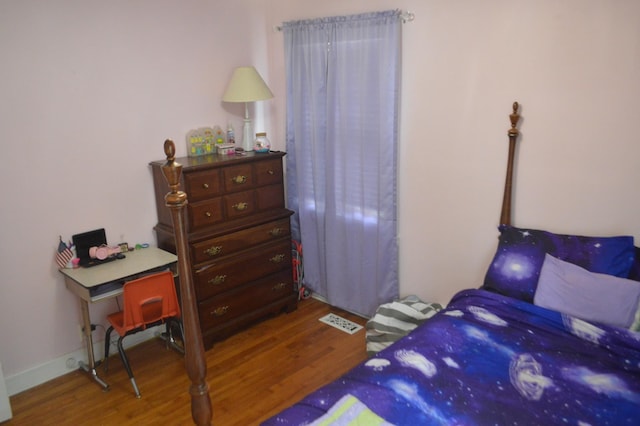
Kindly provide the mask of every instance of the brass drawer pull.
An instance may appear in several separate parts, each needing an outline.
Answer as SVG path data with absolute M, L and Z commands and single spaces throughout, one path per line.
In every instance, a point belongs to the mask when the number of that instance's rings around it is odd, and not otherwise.
M 204 183 L 202 186 L 203 189 L 209 189 L 209 185 L 208 183 Z
M 222 306 L 217 308 L 211 312 L 211 315 L 214 315 L 219 317 L 224 315 L 227 314 L 228 310 L 229 310 L 229 306 L 228 305 L 226 306 Z
M 269 259 L 270 262 L 275 263 L 280 263 L 284 261 L 286 256 L 283 254 L 278 254 Z
M 235 210 L 239 211 L 243 211 L 247 209 L 249 205 L 249 204 L 245 202 L 242 202 L 235 204 L 232 206 Z
M 227 275 L 218 275 L 213 278 L 209 280 L 208 281 L 209 284 L 215 285 L 219 285 L 224 283 L 226 279 Z
M 238 184 L 243 184 L 247 182 L 247 177 L 243 175 L 237 175 L 239 176 L 235 176 L 231 179 L 233 183 Z
M 272 170 L 268 170 L 267 174 L 268 173 L 270 175 L 274 175 L 275 172 Z
M 287 283 L 283 282 L 279 282 L 281 283 L 276 284 L 272 287 L 272 291 L 280 291 L 286 287 L 287 285 Z
M 213 216 L 212 215 L 211 212 L 207 211 L 206 210 L 205 215 L 208 219 L 209 218 Z
M 205 253 L 210 256 L 212 257 L 217 255 L 221 253 L 222 251 L 222 246 L 213 246 L 205 250 Z
M 275 237 L 279 236 L 283 234 L 283 229 L 278 227 L 276 227 L 269 231 L 269 234 L 274 237 Z

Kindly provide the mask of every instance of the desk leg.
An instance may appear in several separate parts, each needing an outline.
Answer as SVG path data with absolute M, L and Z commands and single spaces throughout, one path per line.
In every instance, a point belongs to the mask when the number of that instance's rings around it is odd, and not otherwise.
M 79 366 L 86 372 L 92 376 L 93 380 L 97 382 L 105 391 L 109 390 L 109 385 L 97 375 L 92 336 L 91 323 L 90 319 L 88 302 L 80 297 L 81 310 L 83 321 L 83 326 L 86 343 L 88 359 L 88 365 L 81 361 L 79 362 Z

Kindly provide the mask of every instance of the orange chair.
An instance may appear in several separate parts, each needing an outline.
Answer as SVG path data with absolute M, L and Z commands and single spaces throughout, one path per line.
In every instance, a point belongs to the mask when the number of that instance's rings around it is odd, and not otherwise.
M 123 287 L 123 310 L 109 315 L 107 319 L 111 326 L 106 330 L 105 343 L 105 351 L 104 366 L 106 371 L 108 363 L 111 331 L 115 330 L 119 335 L 117 346 L 121 359 L 128 374 L 137 398 L 140 398 L 140 393 L 134 377 L 122 344 L 124 337 L 144 330 L 148 327 L 165 323 L 167 328 L 167 337 L 172 336 L 172 325 L 176 325 L 182 335 L 182 325 L 180 321 L 180 309 L 173 276 L 171 270 L 153 274 L 125 283 Z

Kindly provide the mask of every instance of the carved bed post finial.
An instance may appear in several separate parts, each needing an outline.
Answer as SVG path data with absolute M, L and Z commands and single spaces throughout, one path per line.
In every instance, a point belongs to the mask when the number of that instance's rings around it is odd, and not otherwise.
M 200 426 L 211 424 L 212 412 L 209 390 L 206 380 L 206 362 L 196 303 L 195 293 L 189 265 L 189 255 L 186 237 L 186 229 L 184 215 L 184 210 L 188 202 L 186 193 L 179 190 L 180 179 L 183 166 L 175 161 L 175 143 L 167 138 L 164 144 L 164 150 L 168 161 L 162 167 L 162 171 L 171 190 L 165 197 L 166 205 L 171 211 L 178 259 L 178 265 L 184 334 L 185 364 L 188 375 L 192 383 L 190 387 L 192 416 L 194 423 Z
M 500 224 L 509 225 L 511 224 L 512 192 L 513 171 L 516 141 L 519 134 L 517 127 L 520 117 L 518 112 L 519 106 L 518 102 L 513 102 L 513 111 L 510 116 L 511 127 L 508 132 L 509 140 L 509 148 L 507 169 L 505 183 L 501 213 Z
M 519 131 L 516 126 L 517 126 L 518 122 L 519 122 L 520 116 L 518 112 L 519 106 L 518 102 L 514 102 L 513 105 L 513 112 L 514 113 L 510 114 L 511 128 L 508 133 L 510 137 L 513 136 L 517 136 L 519 133 Z
M 179 191 L 179 186 L 182 169 L 182 165 L 176 162 L 175 161 L 175 145 L 173 141 L 169 139 L 167 139 L 164 144 L 164 150 L 167 160 L 164 166 L 162 166 L 162 172 L 171 190 L 171 192 L 165 195 L 165 202 L 169 205 L 178 207 L 183 204 L 187 203 L 186 193 Z

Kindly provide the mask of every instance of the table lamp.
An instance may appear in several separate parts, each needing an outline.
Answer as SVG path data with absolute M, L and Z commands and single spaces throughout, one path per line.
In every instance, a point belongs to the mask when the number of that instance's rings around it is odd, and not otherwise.
M 233 73 L 232 77 L 222 99 L 225 102 L 245 102 L 245 111 L 242 146 L 245 151 L 249 151 L 253 150 L 253 141 L 251 121 L 249 114 L 248 103 L 273 98 L 273 94 L 268 87 L 257 71 L 253 66 L 237 67 Z

